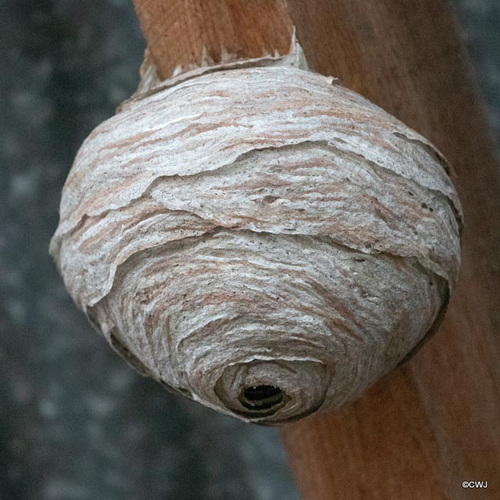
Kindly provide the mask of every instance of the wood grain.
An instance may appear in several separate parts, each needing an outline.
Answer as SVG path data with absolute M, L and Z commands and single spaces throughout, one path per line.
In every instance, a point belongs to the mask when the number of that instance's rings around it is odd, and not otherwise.
M 455 181 L 464 207 L 466 223 L 461 277 L 451 308 L 442 329 L 413 360 L 379 384 L 354 405 L 337 413 L 301 422 L 283 432 L 304 498 L 497 498 L 500 487 L 500 363 L 500 300 L 498 284 L 500 280 L 499 169 L 494 157 L 494 149 L 447 2 L 432 0 L 418 2 L 394 0 L 374 1 L 361 0 L 304 2 L 289 0 L 290 12 L 310 65 L 321 73 L 337 75 L 349 87 L 363 94 L 420 132 L 440 148 L 452 163 L 457 174 Z M 314 461 L 302 457 L 314 455 L 314 441 L 323 443 L 321 458 L 325 472 L 316 475 Z M 488 490 L 463 490 L 460 483 L 471 478 L 490 481 Z
M 168 78 L 178 66 L 187 67 L 191 65 L 199 65 L 203 58 L 204 52 L 215 62 L 220 62 L 223 52 L 233 54 L 242 59 L 261 57 L 263 52 L 287 54 L 291 46 L 292 26 L 284 0 L 133 0 L 147 41 L 161 78 Z
M 500 175 L 486 123 L 447 1 L 435 0 L 286 0 L 287 12 L 283 8 L 284 2 L 222 2 L 224 9 L 232 8 L 234 19 L 250 17 L 258 22 L 233 24 L 232 45 L 228 41 L 228 23 L 214 18 L 219 1 L 206 2 L 202 12 L 191 2 L 135 1 L 149 45 L 165 76 L 177 65 L 198 62 L 208 39 L 216 60 L 221 43 L 231 51 L 240 43 L 240 57 L 259 55 L 265 39 L 267 50 L 283 50 L 284 39 L 272 36 L 290 33 L 293 22 L 312 69 L 340 78 L 347 86 L 363 94 L 434 142 L 450 160 L 457 173 L 456 183 L 466 215 L 462 273 L 451 308 L 442 329 L 415 358 L 376 385 L 356 403 L 331 415 L 312 417 L 284 429 L 283 435 L 303 498 L 314 500 L 333 499 L 385 499 L 498 498 L 500 489 L 500 334 L 500 223 Z M 488 480 L 488 489 L 463 490 L 463 480 Z M 258 6 L 258 16 L 248 13 Z M 252 50 L 252 38 L 259 41 Z

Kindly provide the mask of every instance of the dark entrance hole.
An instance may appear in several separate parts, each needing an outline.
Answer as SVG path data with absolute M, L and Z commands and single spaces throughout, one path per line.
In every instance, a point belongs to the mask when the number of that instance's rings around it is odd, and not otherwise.
M 240 397 L 240 401 L 245 408 L 256 411 L 269 410 L 281 404 L 284 399 L 284 394 L 280 388 L 272 385 L 261 385 L 245 388 Z

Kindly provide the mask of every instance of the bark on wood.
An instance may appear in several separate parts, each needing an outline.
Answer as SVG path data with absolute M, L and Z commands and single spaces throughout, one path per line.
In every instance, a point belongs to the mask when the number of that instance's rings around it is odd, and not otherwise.
M 346 86 L 358 91 L 423 134 L 444 152 L 458 173 L 456 181 L 466 217 L 462 273 L 448 316 L 441 330 L 414 359 L 384 379 L 357 402 L 337 413 L 313 417 L 286 428 L 282 433 L 304 498 L 317 500 L 336 498 L 349 499 L 496 498 L 500 487 L 500 397 L 500 336 L 500 275 L 499 172 L 492 143 L 447 2 L 436 0 L 319 0 L 187 2 L 135 1 L 150 48 L 163 76 L 168 76 L 176 66 L 198 63 L 206 45 L 216 61 L 220 45 L 230 51 L 241 50 L 240 57 L 260 56 L 264 39 L 267 51 L 282 50 L 294 24 L 312 70 L 340 78 Z M 464 490 L 460 484 L 465 480 L 489 481 L 487 490 Z M 220 12 L 233 13 L 223 23 Z

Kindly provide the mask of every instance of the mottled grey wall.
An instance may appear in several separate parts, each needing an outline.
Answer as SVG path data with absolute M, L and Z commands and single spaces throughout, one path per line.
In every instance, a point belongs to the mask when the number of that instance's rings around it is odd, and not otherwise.
M 68 296 L 46 251 L 57 222 L 60 191 L 76 151 L 90 130 L 112 113 L 119 102 L 130 95 L 136 85 L 144 44 L 129 0 L 0 0 L 0 500 L 226 499 L 256 500 L 293 499 L 297 497 L 276 431 L 243 424 L 167 394 L 159 386 L 134 374 L 89 327 Z M 496 0 L 454 0 L 486 101 L 495 135 L 500 138 L 500 2 Z

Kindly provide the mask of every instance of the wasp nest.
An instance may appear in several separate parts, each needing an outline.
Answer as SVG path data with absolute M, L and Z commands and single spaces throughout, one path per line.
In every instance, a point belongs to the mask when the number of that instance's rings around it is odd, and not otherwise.
M 79 151 L 63 191 L 60 224 L 50 248 L 71 296 L 105 338 L 140 372 L 205 405 L 248 421 L 276 424 L 298 419 L 315 411 L 332 409 L 352 399 L 403 360 L 441 320 L 456 280 L 460 256 L 460 204 L 448 174 L 446 160 L 427 140 L 364 98 L 335 82 L 285 59 L 264 58 L 259 64 L 235 64 L 209 71 L 197 70 L 166 82 L 153 81 L 115 115 L 95 129 Z

